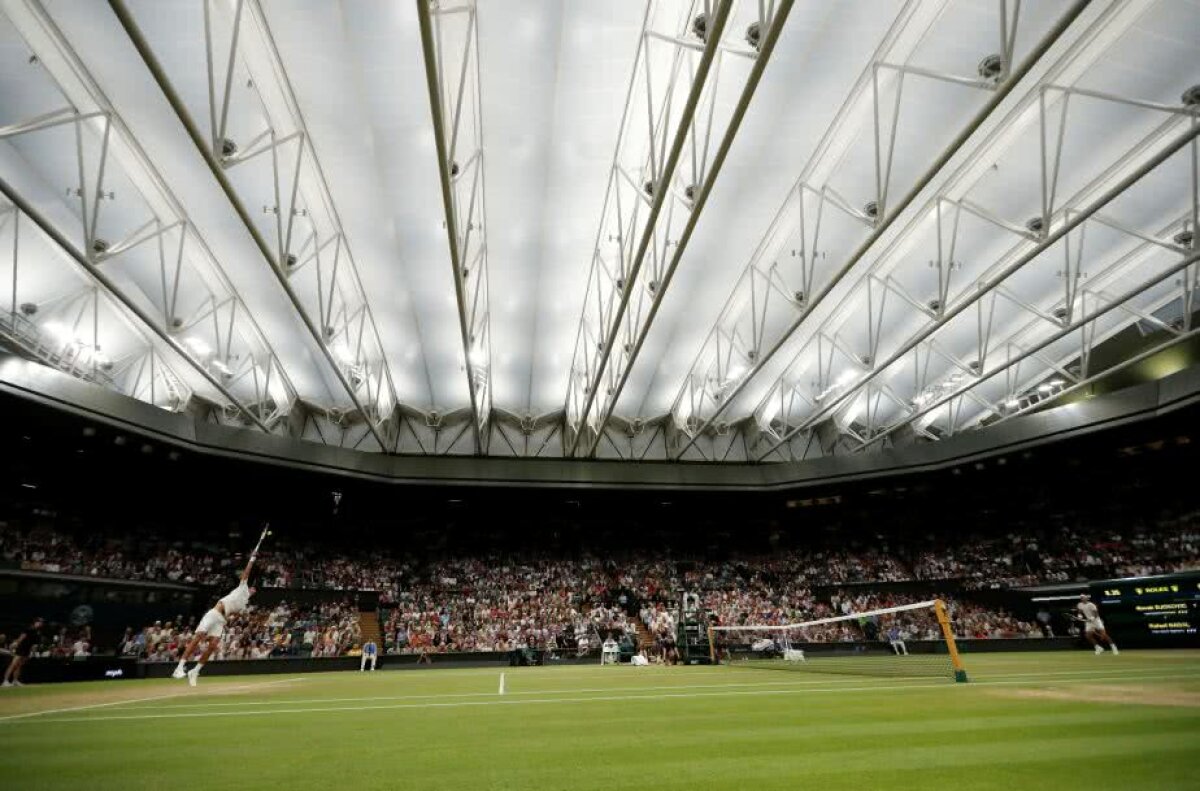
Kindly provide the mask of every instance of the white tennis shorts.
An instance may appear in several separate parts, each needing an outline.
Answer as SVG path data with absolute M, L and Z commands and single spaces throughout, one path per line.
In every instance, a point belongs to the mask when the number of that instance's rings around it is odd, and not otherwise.
M 1085 633 L 1090 633 L 1104 631 L 1105 628 L 1102 619 L 1096 619 L 1085 622 Z
M 197 628 L 196 632 L 204 632 L 210 637 L 221 637 L 223 634 L 226 620 L 216 609 L 210 609 L 202 618 Z

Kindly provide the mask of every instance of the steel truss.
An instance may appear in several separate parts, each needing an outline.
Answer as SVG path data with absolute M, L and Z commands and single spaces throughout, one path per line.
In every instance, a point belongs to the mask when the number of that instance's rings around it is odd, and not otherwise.
M 1024 104 L 1041 141 L 1057 138 L 1055 146 L 1043 145 L 1038 163 L 1042 212 L 1024 226 L 988 212 L 965 195 L 972 187 L 965 181 L 949 184 L 935 200 L 931 214 L 937 261 L 954 261 L 961 211 L 969 212 L 1017 241 L 969 287 L 934 304 L 921 304 L 894 287 L 901 256 L 885 253 L 841 304 L 861 303 L 866 292 L 867 353 L 842 343 L 848 376 L 810 401 L 806 412 L 781 414 L 778 428 L 769 425 L 775 414 L 762 415 L 775 441 L 758 459 L 763 460 L 797 434 L 830 418 L 863 449 L 912 424 L 924 435 L 935 418 L 947 422 L 943 437 L 957 431 L 967 401 L 979 407 L 976 423 L 990 415 L 1023 414 L 1069 380 L 1072 391 L 1113 370 L 1095 371 L 1089 365 L 1093 348 L 1128 324 L 1128 320 L 1098 333 L 1099 320 L 1117 311 L 1162 326 L 1152 312 L 1174 299 L 1191 308 L 1197 284 L 1190 231 L 1198 211 L 1195 139 L 1200 129 L 1200 107 L 1166 105 L 1052 84 L 1042 85 Z M 1075 95 L 1169 118 L 1060 207 L 1056 200 L 1063 137 L 1068 124 L 1068 102 Z M 1137 230 L 1137 220 L 1125 221 L 1103 211 L 1185 147 L 1192 150 L 1187 186 L 1175 185 L 1189 205 L 1178 221 L 1156 233 Z M 1011 284 L 1026 267 L 1045 263 L 1050 250 L 1063 256 L 1055 276 L 1062 282 L 1063 293 L 1042 298 L 1042 306 L 1020 296 Z M 1137 247 L 1126 254 L 1115 240 L 1104 246 L 1122 251 L 1116 263 L 1098 274 L 1082 269 L 1088 230 L 1136 243 Z M 909 314 L 891 321 L 892 326 L 918 326 L 904 341 L 881 355 L 878 338 L 888 292 L 902 294 L 901 307 Z M 975 339 L 966 359 L 950 350 L 945 329 L 973 327 Z M 837 339 L 854 321 L 842 311 L 832 315 L 817 332 L 814 340 Z M 1022 321 L 1007 338 L 996 338 L 995 319 L 999 299 Z M 894 393 L 898 370 L 911 364 L 914 376 L 913 395 L 907 399 Z M 1001 372 L 1009 372 L 1002 395 L 994 403 L 976 392 Z M 1105 284 L 1142 271 L 1152 273 L 1118 296 L 1107 293 Z M 812 340 L 795 355 L 784 375 L 794 377 L 815 348 Z M 1151 255 L 1165 253 L 1185 259 L 1161 273 Z M 1031 383 L 1020 376 L 1020 364 L 1027 359 L 1042 363 Z M 886 398 L 900 414 L 894 421 L 881 423 L 880 398 Z M 948 374 L 930 378 L 929 361 L 935 357 L 950 363 Z M 1178 328 L 1169 327 L 1168 346 L 1190 332 L 1190 317 Z M 1181 272 L 1178 288 L 1155 292 L 1155 288 Z M 1058 98 L 1059 121 L 1050 121 L 1049 96 Z M 1131 301 L 1147 293 L 1155 303 L 1140 308 Z M 1077 333 L 1080 342 L 1055 349 L 1054 344 Z M 1050 385 L 1044 382 L 1047 370 L 1064 378 Z M 771 389 L 796 388 L 782 377 Z M 984 159 L 996 162 L 998 151 L 991 150 Z M 1042 388 L 1040 394 L 1023 392 L 1032 385 Z M 1003 349 L 1004 361 L 996 365 L 997 349 Z M 881 298 L 872 299 L 872 286 Z
M 990 416 L 989 425 L 1032 411 L 1049 398 L 1061 397 L 1194 336 L 1195 295 L 1200 287 L 1200 270 L 1191 235 L 1197 208 L 1194 188 L 1191 211 L 1159 233 L 1151 236 L 1123 226 L 1099 212 L 1185 146 L 1192 150 L 1192 184 L 1200 180 L 1194 163 L 1200 119 L 1194 115 L 1189 129 L 1166 150 L 1086 208 L 1064 212 L 1065 221 L 1055 240 L 1048 238 L 1003 272 L 1003 277 L 983 285 L 975 297 L 955 306 L 954 315 L 969 309 L 971 301 L 981 313 L 986 299 L 1007 298 L 1032 317 L 1013 336 L 1003 341 L 1003 361 L 988 367 L 979 366 L 936 396 L 922 396 L 902 416 L 885 426 L 869 427 L 860 442 L 860 450 L 885 440 L 906 426 L 919 422 L 925 436 L 943 437 L 957 433 L 965 398 L 980 406 L 977 416 L 965 425 L 979 425 Z M 1067 265 L 1061 272 L 1069 291 L 1050 312 L 1025 304 L 1004 287 L 1001 281 L 1054 245 L 1062 249 Z M 1146 322 L 1166 334 L 1163 340 L 1129 358 L 1101 367 L 1092 364 L 1094 348 L 1128 326 L 1129 320 Z M 1087 229 L 1101 226 L 1116 229 L 1138 242 L 1135 247 L 1102 272 L 1089 275 L 1080 270 Z M 976 395 L 974 390 L 1001 373 L 1005 374 L 1003 395 L 993 402 Z M 1151 273 L 1143 281 L 1116 295 L 1106 290 L 1103 283 L 1143 272 Z M 1182 313 L 1176 322 L 1167 322 L 1154 315 L 1160 308 L 1178 301 Z M 933 344 L 930 335 L 955 316 L 947 314 L 921 336 L 911 351 Z M 934 418 L 946 421 L 945 431 L 938 435 L 927 432 Z M 1034 372 L 1021 375 L 1021 364 L 1029 359 L 1039 363 Z M 1118 314 L 1106 332 L 1098 332 L 1100 320 Z M 983 350 L 994 341 L 987 332 L 980 343 Z M 1139 307 L 1134 300 L 1148 295 L 1150 303 Z M 1056 348 L 1061 340 L 1068 340 L 1066 354 Z M 1163 252 L 1176 261 L 1163 267 Z M 1079 285 L 1085 276 L 1093 286 Z M 1186 244 L 1174 243 L 1175 238 L 1188 239 Z M 1047 375 L 1061 377 L 1046 381 Z
M 0 279 L 13 290 L 0 297 L 0 340 L 33 360 L 157 406 L 348 448 L 424 454 L 475 453 L 521 457 L 601 454 L 626 460 L 783 461 L 947 437 L 1027 414 L 1196 335 L 1200 269 L 1195 239 L 1200 212 L 1199 88 L 1172 104 L 1085 88 L 1082 76 L 1144 8 L 1143 3 L 1074 3 L 1033 49 L 1019 0 L 996 0 L 994 42 L 974 75 L 913 66 L 913 56 L 955 0 L 909 1 L 884 38 L 738 280 L 667 414 L 630 419 L 613 413 L 788 14 L 792 2 L 648 1 L 596 240 L 564 409 L 535 417 L 492 407 L 483 141 L 476 5 L 417 0 L 471 407 L 443 413 L 400 403 L 355 262 L 259 0 L 199 1 L 204 11 L 207 91 L 190 98 L 198 128 L 119 0 L 112 5 L 327 360 L 348 400 L 332 406 L 305 402 L 204 239 L 37 0 L 2 0 L 32 54 L 31 74 L 48 75 L 63 102 L 0 115 L 0 187 L 12 205 L 0 204 Z M 906 151 L 901 129 L 915 93 L 955 95 L 966 125 L 947 125 L 933 167 L 914 176 L 903 165 L 931 158 Z M 1087 161 L 1086 183 L 1065 141 L 1092 105 L 1116 107 L 1140 120 L 1135 141 Z M 1022 150 L 1029 165 L 1010 186 L 1025 202 L 999 203 L 981 186 L 986 170 Z M 1097 349 L 1135 324 L 1149 336 L 1133 353 L 1115 359 Z M 62 252 L 79 279 L 76 287 L 44 276 Z M 1139 195 L 1157 183 L 1153 213 Z
M 852 270 L 898 229 L 919 196 L 1024 79 L 1086 7 L 1086 3 L 1074 3 L 1019 64 L 1013 63 L 1020 31 L 1020 3 L 997 2 L 996 22 L 997 50 L 980 61 L 976 75 L 944 73 L 907 65 L 913 52 L 937 29 L 938 9 L 930 6 L 908 7 L 893 24 L 770 227 L 698 353 L 670 411 L 682 437 L 673 457 L 682 458 L 704 434 L 721 425 L 720 417 L 803 326 L 829 311 L 824 303 Z M 919 79 L 926 90 L 939 90 L 964 109 L 979 109 L 899 202 L 893 204 L 895 151 L 905 84 Z M 852 366 L 869 368 L 883 328 L 871 325 L 866 349 L 849 354 L 840 338 L 818 331 L 811 334 L 808 345 L 816 344 L 817 374 L 811 392 L 797 386 L 790 366 L 771 365 L 776 379 L 754 411 L 769 433 L 774 415 L 815 403 L 848 385 L 850 373 L 833 374 L 834 350 L 853 360 Z M 842 172 L 852 173 L 847 149 L 864 123 L 872 142 L 872 200 L 858 207 L 844 196 L 838 182 Z M 936 296 L 921 306 L 942 306 L 957 263 L 938 257 Z M 867 305 L 876 305 L 892 290 L 870 282 Z M 876 396 L 892 399 L 885 388 Z
M 488 425 L 492 409 L 488 266 L 487 259 L 483 132 L 480 94 L 481 84 L 478 48 L 478 18 L 475 4 L 445 6 L 437 0 L 416 0 L 426 67 L 455 292 L 463 351 L 463 367 L 467 375 L 475 453 L 488 453 L 491 434 Z
M 3 246 L 11 273 L 11 301 L 6 312 L 0 315 L 0 337 L 22 355 L 80 379 L 174 412 L 185 411 L 192 397 L 192 391 L 156 349 L 148 336 L 153 330 L 139 326 L 139 317 L 130 317 L 122 303 L 98 283 L 62 293 L 40 303 L 27 301 L 23 297 L 20 263 L 22 259 L 21 238 L 22 213 L 14 204 L 0 208 L 0 240 L 12 242 Z M 102 340 L 101 325 L 108 331 L 112 324 L 123 325 L 137 338 L 132 346 L 116 357 L 106 353 L 107 344 Z M 91 271 L 67 252 L 86 282 Z M 37 226 L 27 216 L 24 224 Z M 53 238 L 48 244 L 57 245 Z
M 607 434 L 605 429 L 742 121 L 790 11 L 792 0 L 744 5 L 740 15 L 733 0 L 683 3 L 683 16 L 670 15 L 666 2 L 648 2 L 608 183 L 574 351 L 564 413 L 563 447 L 565 455 L 575 455 L 586 436 L 586 455 L 593 455 Z M 722 122 L 716 115 L 722 93 L 740 88 L 730 117 Z M 728 74 L 746 61 L 751 65 L 743 76 Z
M 974 77 L 906 65 L 912 53 L 937 30 L 939 7 L 908 7 L 899 15 L 871 59 L 755 252 L 698 353 L 670 409 L 682 439 L 673 455 L 680 458 L 707 432 L 720 423 L 720 417 L 848 273 L 876 244 L 928 183 L 1047 50 L 1083 6 L 1077 3 L 1019 65 L 1013 65 L 1020 24 L 1020 3 L 997 2 L 996 33 L 999 48 L 982 61 Z M 969 107 L 983 105 L 923 177 L 916 180 L 904 198 L 893 204 L 895 148 L 905 84 L 916 79 Z M 835 185 L 848 160 L 848 147 L 863 121 L 870 132 L 874 181 L 871 201 L 861 206 L 854 205 Z M 786 395 L 770 394 L 767 410 L 812 396 L 792 390 Z M 823 379 L 816 391 L 829 390 L 833 383 Z M 833 338 L 825 338 L 822 345 L 833 349 Z
M 227 16 L 213 0 L 198 0 L 203 5 L 206 59 L 208 135 L 202 132 L 122 0 L 112 0 L 109 4 L 238 214 L 348 398 L 350 406 L 312 407 L 328 419 L 339 438 L 361 423 L 372 437 L 376 451 L 395 451 L 400 433 L 394 417 L 398 399 L 387 357 L 346 234 L 294 94 L 258 0 L 236 0 Z M 354 446 L 371 449 L 361 432 Z M 251 205 L 262 208 L 255 215 L 248 209 Z
M 116 359 L 102 349 L 102 323 L 111 311 L 127 324 L 133 316 L 197 371 L 224 401 L 225 418 L 237 417 L 268 432 L 283 428 L 297 395 L 287 373 L 188 216 L 95 83 L 90 78 L 39 2 L 8 5 L 6 16 L 31 52 L 28 67 L 62 99 L 62 107 L 0 127 L 0 139 L 19 149 L 50 175 L 72 160 L 74 174 L 59 205 L 50 201 L 56 220 L 46 216 L 21 195 L 22 189 L 45 190 L 39 174 L 15 171 L 4 180 L 4 194 L 12 202 L 13 244 L 12 292 L 6 324 L 10 340 L 25 353 L 68 372 L 171 409 L 185 409 L 193 392 L 159 351 L 142 346 Z M 22 216 L 66 254 L 91 283 L 81 291 L 21 297 L 24 283 L 18 230 Z M 70 129 L 71 142 L 55 139 L 47 146 L 50 134 Z M 37 147 L 28 145 L 40 135 Z

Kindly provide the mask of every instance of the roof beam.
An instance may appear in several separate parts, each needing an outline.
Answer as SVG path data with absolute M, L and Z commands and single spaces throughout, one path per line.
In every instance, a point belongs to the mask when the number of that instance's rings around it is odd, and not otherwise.
M 481 89 L 478 49 L 478 17 L 475 3 L 443 10 L 426 0 L 416 0 L 427 80 L 463 356 L 471 408 L 475 453 L 486 453 L 490 444 L 488 425 L 492 408 L 490 329 L 488 290 L 483 135 L 479 93 Z M 446 43 L 442 25 L 454 25 L 455 43 L 461 44 L 461 53 Z M 461 168 L 458 163 L 460 150 L 467 155 Z M 460 192 L 468 193 L 465 207 Z
M 289 283 L 285 273 L 286 245 L 277 258 L 253 221 L 226 173 L 212 146 L 216 142 L 207 140 L 163 69 L 146 38 L 123 0 L 109 0 L 109 5 L 141 58 L 222 190 L 293 306 L 294 310 L 305 326 L 352 403 L 367 423 L 370 431 L 383 452 L 387 452 L 390 444 L 380 432 L 377 421 L 362 402 L 325 339 L 324 334 L 305 309 L 298 295 Z M 232 66 L 236 48 L 236 39 L 230 53 L 230 68 L 226 75 L 232 74 Z M 239 22 L 243 0 L 238 0 L 236 13 Z
M 960 130 L 904 196 L 892 206 L 887 197 L 892 152 L 890 143 L 884 146 L 880 131 L 879 82 L 881 69 L 897 58 L 886 50 L 898 40 L 907 40 L 908 32 L 903 30 L 893 38 L 867 67 L 855 88 L 861 101 L 870 95 L 874 102 L 873 125 L 876 143 L 876 199 L 870 232 L 814 295 L 803 289 L 797 289 L 797 315 L 773 341 L 758 339 L 763 348 L 750 349 L 749 366 L 713 405 L 712 413 L 686 429 L 687 438 L 674 457 L 679 459 L 718 418 L 810 318 L 818 307 L 898 223 L 921 195 L 992 115 L 1001 104 L 1088 6 L 1088 0 L 1076 0 L 1015 69 L 1004 57 L 1013 51 L 1012 38 L 1016 33 L 1006 29 L 1009 22 L 1005 3 L 1000 3 L 1000 25 L 1003 52 L 994 81 L 984 78 L 972 83 L 991 94 L 964 128 Z M 802 203 L 808 192 L 821 196 L 821 206 L 829 200 L 824 183 L 829 177 L 829 164 L 838 161 L 836 149 L 840 140 L 854 138 L 840 127 L 850 115 L 848 103 L 842 116 L 835 120 L 818 151 L 798 181 L 796 191 Z M 699 375 L 713 336 L 712 332 L 699 352 L 675 402 L 674 412 Z M 785 203 L 751 263 L 761 254 L 784 217 Z M 809 249 L 808 233 L 819 233 L 819 215 L 814 227 L 805 231 L 803 255 L 816 256 L 816 249 Z M 725 318 L 737 298 L 734 293 L 718 322 Z M 916 46 L 915 42 L 907 41 L 905 46 Z M 895 134 L 894 120 L 889 134 Z
M 669 137 L 664 125 L 669 122 L 673 89 L 690 50 L 675 43 L 664 44 L 674 48 L 671 72 L 663 97 L 657 126 L 648 35 L 655 6 L 653 0 L 647 4 L 646 20 L 640 38 L 609 182 L 577 337 L 565 405 L 566 430 L 572 435 L 563 443 L 568 455 L 575 455 L 584 433 L 588 431 L 590 411 L 603 384 L 605 371 L 647 255 L 654 241 L 654 257 L 659 256 L 658 221 L 664 205 L 672 194 L 672 181 L 689 135 L 694 132 L 693 121 L 733 5 L 733 0 L 718 0 L 704 5 L 713 12 L 703 15 L 704 48 L 697 63 L 685 101 L 672 134 L 669 152 L 663 151 Z M 649 194 L 650 204 L 641 233 L 637 235 L 637 208 L 629 208 L 630 218 L 626 221 L 621 201 L 618 171 L 626 144 L 635 134 L 630 123 L 638 111 L 632 108 L 639 79 L 645 79 L 646 121 L 650 141 L 643 161 L 647 161 L 645 191 Z M 599 276 L 600 238 L 614 207 L 617 215 L 617 234 L 621 258 L 618 277 L 610 282 Z M 593 329 L 588 327 L 589 304 L 595 299 L 597 308 Z M 635 233 L 639 238 L 636 248 L 631 248 L 625 235 Z M 592 450 L 599 439 L 604 425 L 597 422 Z M 659 290 L 660 284 L 653 280 L 646 286 L 651 293 Z M 595 338 L 588 330 L 598 330 L 601 334 Z
M 638 321 L 632 346 L 624 358 L 619 355 L 612 364 L 619 368 L 620 374 L 614 390 L 607 398 L 596 425 L 603 428 L 611 417 L 676 270 L 681 260 L 722 167 L 727 157 L 793 5 L 793 0 L 782 0 L 771 18 L 766 21 L 766 33 L 718 148 L 696 196 L 681 235 L 675 244 L 673 253 L 646 315 Z M 595 454 L 603 431 L 599 431 L 593 439 L 587 452 L 588 456 Z
M 918 409 L 890 424 L 863 443 L 864 449 L 883 440 L 906 425 L 915 422 L 999 374 L 1019 369 L 1021 363 L 1028 359 L 1038 359 L 1049 371 L 1055 371 L 1071 383 L 1063 389 L 1056 389 L 1051 396 L 1040 395 L 1038 400 L 1025 403 L 1026 399 L 1014 386 L 1009 373 L 1004 406 L 988 404 L 982 418 L 994 410 L 1001 417 L 988 425 L 1028 412 L 1047 398 L 1057 398 L 1135 363 L 1194 334 L 1186 306 L 1188 292 L 1196 276 L 1194 248 L 1170 246 L 1170 252 L 1180 255 L 1181 259 L 1120 294 L 1114 295 L 1099 288 L 1084 289 L 1081 295 L 1079 316 L 1075 321 L 1060 323 L 1053 333 L 1029 344 L 1019 343 L 1016 338 L 1026 334 L 1033 328 L 1044 328 L 1047 323 L 1038 316 L 1016 331 L 1004 345 L 1018 350 L 1016 354 L 1010 353 L 1002 364 L 978 372 L 978 376 L 966 381 L 962 387 L 937 399 L 923 402 Z M 1092 371 L 1088 365 L 1092 350 L 1129 325 L 1121 323 L 1100 338 L 1095 334 L 1097 320 L 1114 311 L 1127 313 L 1138 321 L 1148 321 L 1171 335 L 1166 341 L 1102 371 Z M 1182 274 L 1178 294 L 1171 293 L 1165 301 L 1180 299 L 1185 306 L 1183 326 L 1178 329 L 1161 321 L 1149 311 L 1130 306 L 1133 299 Z M 1163 242 L 1157 239 L 1142 239 L 1142 234 L 1130 232 L 1129 236 L 1143 240 L 1138 247 L 1121 257 L 1094 280 L 1117 277 L 1130 272 L 1138 272 L 1152 265 L 1147 259 L 1152 253 L 1162 254 Z M 1075 332 L 1080 333 L 1081 346 L 1064 361 L 1045 359 L 1042 352 Z M 1077 375 L 1065 370 L 1073 357 L 1081 362 Z M 1109 224 L 1096 213 L 1089 218 L 1092 223 Z M 1177 222 L 1170 225 L 1166 234 L 1182 226 Z M 1195 149 L 1197 142 L 1194 136 L 1189 145 Z M 1045 375 L 1039 372 L 1031 381 Z M 1088 300 L 1092 305 L 1091 311 L 1087 309 Z
M 57 232 L 50 237 L 77 261 L 80 255 L 93 273 L 105 272 L 100 282 L 115 302 L 129 309 L 177 352 L 241 412 L 254 415 L 253 423 L 268 431 L 296 400 L 296 391 L 288 374 L 177 198 L 161 177 L 44 8 L 34 0 L 8 9 L 7 18 L 37 58 L 35 68 L 47 78 L 69 107 L 50 115 L 59 123 L 73 125 L 79 184 L 69 191 L 78 198 L 82 232 L 79 246 L 69 240 L 74 231 Z M 199 280 L 210 301 L 228 306 L 221 325 L 215 327 L 209 352 L 203 353 L 178 338 L 184 330 L 176 300 L 180 278 L 185 273 Z M 118 197 L 127 213 L 131 210 L 149 219 L 115 244 L 101 238 L 97 228 L 102 205 L 117 198 L 106 188 L 105 171 L 126 177 L 133 190 Z M 135 249 L 151 241 L 157 241 L 157 263 L 162 282 L 161 316 L 155 316 L 144 306 L 158 302 L 144 281 L 131 290 L 114 290 L 130 271 L 117 272 L 130 258 L 140 256 L 145 265 L 154 261 L 154 255 Z M 237 397 L 229 366 L 253 364 L 261 386 L 245 396 L 259 408 L 256 413 Z M 90 142 L 93 135 L 100 146 L 98 167 L 92 173 L 84 157 L 85 137 Z M 6 130 L 5 137 L 36 133 L 47 125 L 27 122 Z M 39 213 L 37 224 L 47 228 L 55 221 Z M 164 242 L 169 235 L 173 249 L 169 263 Z M 269 415 L 262 414 L 269 399 L 274 405 Z M 20 191 L 10 183 L 7 191 L 15 196 Z
M 271 433 L 270 427 L 260 419 L 256 413 L 240 400 L 211 372 L 196 360 L 182 344 L 155 321 L 153 317 L 127 295 L 93 262 L 2 178 L 0 178 L 0 193 L 15 206 L 19 213 L 25 215 L 48 237 L 92 280 L 163 342 L 184 359 L 188 361 L 198 374 L 233 405 L 253 424 L 265 433 Z M 14 221 L 19 220 L 18 214 Z
M 792 435 L 818 422 L 858 392 L 858 388 L 874 379 L 935 333 L 940 328 L 1001 285 L 1007 279 L 1086 222 L 1094 215 L 1175 154 L 1188 146 L 1200 135 L 1200 123 L 1193 122 L 1185 130 L 1084 208 L 1070 214 L 1060 226 L 1027 251 L 1005 266 L 1003 270 L 923 329 L 880 363 L 871 367 L 852 387 L 833 399 L 799 425 L 786 432 L 771 449 L 785 443 Z M 1086 321 L 1078 320 L 1068 323 L 1049 340 L 1030 348 L 1001 368 L 1004 369 L 1085 325 L 1143 291 L 1149 285 L 1144 285 L 1099 310 Z M 935 409 L 962 393 L 957 392 L 923 405 L 906 423 Z M 1196 257 L 1193 253 L 1168 271 L 1172 273 L 1183 270 L 1195 262 Z M 1160 281 L 1160 276 L 1152 279 L 1150 286 Z

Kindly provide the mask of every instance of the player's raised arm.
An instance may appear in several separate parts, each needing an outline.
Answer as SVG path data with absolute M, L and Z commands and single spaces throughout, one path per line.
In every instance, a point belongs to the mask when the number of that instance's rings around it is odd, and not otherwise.
M 269 523 L 266 523 L 258 541 L 249 556 L 247 564 L 240 578 L 243 583 L 248 582 L 253 565 L 257 557 L 257 554 L 265 538 L 270 534 Z

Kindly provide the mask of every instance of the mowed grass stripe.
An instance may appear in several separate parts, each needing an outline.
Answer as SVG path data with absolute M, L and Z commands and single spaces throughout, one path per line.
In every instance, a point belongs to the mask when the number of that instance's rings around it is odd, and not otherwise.
M 615 681 L 638 688 L 687 686 L 694 683 L 799 684 L 843 683 L 848 685 L 873 683 L 869 677 L 836 674 L 769 672 L 708 666 L 632 668 L 575 667 L 575 671 L 564 667 L 532 668 L 509 668 L 508 691 L 533 693 L 579 690 L 579 681 L 590 682 L 589 688 L 608 688 Z M 167 679 L 44 685 L 0 691 L 0 718 L 13 714 L 39 715 L 50 709 L 64 708 L 89 709 L 99 704 L 121 707 L 133 705 L 149 691 L 177 692 L 191 704 L 227 700 L 230 681 L 250 681 L 255 677 L 212 677 L 203 680 L 199 689 L 190 689 L 178 681 Z M 270 700 L 306 700 L 320 693 L 322 701 L 335 694 L 343 698 L 361 698 L 364 685 L 380 692 L 379 696 L 407 694 L 434 699 L 445 693 L 457 693 L 464 697 L 492 692 L 499 669 L 488 669 L 385 672 L 373 674 L 343 673 L 308 674 L 302 688 L 274 690 Z M 1120 658 L 1077 653 L 980 654 L 972 656 L 968 664 L 973 680 L 1023 677 L 1036 678 L 1094 672 L 1100 667 L 1125 670 L 1152 669 L 1193 664 L 1200 668 L 1200 651 L 1176 651 L 1164 652 L 1125 652 Z M 878 683 L 895 683 L 911 676 L 881 678 Z M 238 694 L 237 703 L 248 703 L 252 694 Z M 248 682 L 237 687 L 243 690 L 256 685 Z M 257 681 L 264 686 L 279 683 Z M 332 686 L 338 691 L 325 694 Z
M 679 683 L 577 688 L 566 686 L 521 690 L 505 689 L 506 696 L 527 696 L 557 693 L 574 694 L 604 694 L 647 691 L 759 688 L 822 687 L 852 687 L 860 689 L 869 686 L 887 687 L 899 683 L 926 681 L 932 686 L 946 685 L 949 679 L 933 680 L 928 676 L 898 676 L 874 679 L 863 676 L 839 675 L 835 677 L 807 678 L 800 680 L 782 680 L 701 684 L 685 683 L 692 679 L 682 678 Z M 151 711 L 281 705 L 399 701 L 488 698 L 497 694 L 496 690 L 484 691 L 338 697 L 290 698 L 282 695 L 266 700 L 212 701 L 145 706 L 138 700 L 99 704 L 106 706 L 122 706 L 121 711 Z M 1056 678 L 1082 676 L 1092 677 L 1100 673 L 1108 680 L 1127 678 L 1136 680 L 1146 671 L 1135 668 L 1131 670 L 1094 668 L 1086 671 L 1061 671 L 988 675 L 987 681 L 1026 679 L 1050 680 Z M 188 693 L 184 692 L 162 698 L 177 698 Z M 662 677 L 647 680 L 662 681 Z M 754 674 L 759 679 L 763 674 Z
M 1018 789 L 1195 789 L 1195 752 L 1200 740 L 1200 709 L 1021 698 L 1008 691 L 1047 687 L 1080 691 L 1106 684 L 1162 690 L 1196 687 L 1200 664 L 1048 654 L 969 664 L 974 684 L 933 682 L 896 694 L 879 690 L 894 683 L 884 678 L 850 691 L 861 679 L 817 679 L 818 684 L 697 690 L 705 697 L 669 690 L 670 698 L 627 700 L 587 699 L 585 705 L 482 706 L 126 721 L 44 727 L 60 718 L 30 718 L 1 729 L 0 774 L 22 791 L 73 789 L 142 791 L 173 785 L 197 791 L 250 787 L 387 789 L 414 788 L 454 791 L 497 789 L 563 789 L 571 791 L 707 791 L 714 789 L 857 791 L 868 787 L 899 791 L 1014 791 Z M 457 692 L 470 679 L 496 701 L 497 671 L 445 677 L 440 673 L 322 674 L 260 709 L 298 707 L 285 698 L 344 697 L 367 691 L 414 693 Z M 758 671 L 672 668 L 639 677 L 657 685 L 773 680 Z M 568 675 L 557 670 L 523 670 L 507 674 L 508 687 L 555 687 Z M 575 687 L 629 687 L 635 675 L 596 668 Z M 995 678 L 1000 668 L 1015 670 L 1016 678 Z M 123 714 L 123 709 L 108 709 L 96 715 Z M 540 693 L 534 697 L 583 697 Z M 148 684 L 143 692 L 167 691 Z
M 291 702 L 279 701 L 281 708 L 229 711 L 176 712 L 143 714 L 100 715 L 77 717 L 62 717 L 50 714 L 43 718 L 26 720 L 25 723 L 64 723 L 257 716 L 289 714 L 361 712 L 391 710 L 588 703 L 650 701 L 693 698 L 805 694 L 810 695 L 852 693 L 856 692 L 889 693 L 942 688 L 947 689 L 968 688 L 941 682 L 925 682 L 908 684 L 873 684 L 853 686 L 799 688 L 793 687 L 773 687 L 769 689 L 672 692 L 653 692 L 646 694 L 602 694 L 585 697 L 521 698 L 491 694 L 486 698 L 475 700 L 435 701 L 352 706 L 324 705 L 297 708 Z M 1200 675 L 1171 673 L 1142 675 L 1097 675 L 1080 678 L 1062 679 L 1056 684 L 1086 683 L 1096 681 L 1144 681 L 1194 679 Z M 975 682 L 974 687 L 1028 684 L 1027 680 L 996 680 Z

